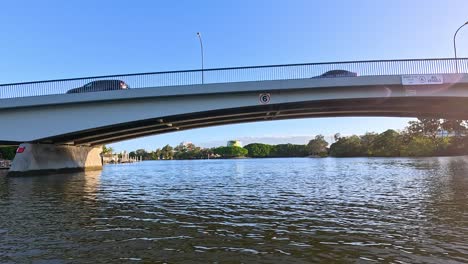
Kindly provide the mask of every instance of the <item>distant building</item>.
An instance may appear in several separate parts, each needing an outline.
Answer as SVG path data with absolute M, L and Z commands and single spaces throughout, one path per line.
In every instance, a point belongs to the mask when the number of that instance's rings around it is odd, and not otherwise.
M 127 163 L 134 163 L 132 162 L 142 161 L 142 157 L 130 157 L 129 153 L 128 153 L 125 151 L 124 151 L 119 154 L 107 153 L 105 154 L 101 153 L 102 160 L 103 164 L 108 164 Z
M 119 159 L 118 154 L 107 153 L 105 154 L 101 154 L 102 160 L 104 164 L 114 163 L 118 163 L 119 161 Z
M 237 140 L 231 140 L 227 142 L 227 146 L 230 147 L 234 147 L 234 146 L 238 147 L 242 147 L 242 145 L 241 141 Z

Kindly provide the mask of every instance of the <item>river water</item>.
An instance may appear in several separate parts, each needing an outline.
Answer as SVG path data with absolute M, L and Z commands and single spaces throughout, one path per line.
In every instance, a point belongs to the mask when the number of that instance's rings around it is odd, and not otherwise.
M 468 263 L 468 157 L 414 159 L 386 158 L 313 159 L 309 158 L 172 161 L 150 161 L 134 164 L 108 165 L 100 172 L 16 178 L 0 176 L 0 263 L 260 263 Z

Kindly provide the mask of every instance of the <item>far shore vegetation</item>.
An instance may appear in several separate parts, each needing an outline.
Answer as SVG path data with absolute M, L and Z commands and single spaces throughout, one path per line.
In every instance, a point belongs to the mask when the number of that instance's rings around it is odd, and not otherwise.
M 12 160 L 14 157 L 16 153 L 16 147 L 6 146 L 8 147 L 0 147 L 0 160 Z
M 380 133 L 368 133 L 361 135 L 342 136 L 336 133 L 334 137 L 335 142 L 330 145 L 322 135 L 318 135 L 305 145 L 295 144 L 283 144 L 273 145 L 258 143 L 249 144 L 243 147 L 235 145 L 210 148 L 202 148 L 191 143 L 181 144 L 174 147 L 167 145 L 154 151 L 148 151 L 141 149 L 128 153 L 131 158 L 141 158 L 145 160 L 167 160 L 231 158 L 246 158 L 301 157 L 416 157 L 443 156 L 468 155 L 468 121 L 460 120 L 434 119 L 425 119 L 421 118 L 415 121 L 410 121 L 404 130 L 398 131 L 390 129 Z M 0 159 L 11 160 L 15 157 L 16 147 L 0 147 Z M 113 154 L 113 148 L 103 146 L 103 154 Z
M 416 157 L 443 156 L 468 155 L 468 121 L 460 120 L 430 119 L 421 118 L 416 121 L 410 121 L 404 130 L 398 131 L 390 129 L 380 133 L 367 133 L 363 135 L 342 136 L 336 133 L 334 137 L 335 142 L 329 146 L 323 135 L 318 135 L 305 145 L 291 144 L 283 144 L 273 145 L 258 143 L 249 144 L 243 147 L 237 146 L 224 146 L 212 148 L 202 148 L 190 143 L 183 144 L 173 147 L 168 145 L 149 152 L 143 149 L 130 152 L 128 156 L 137 158 L 142 157 L 143 160 L 169 160 L 229 158 L 243 158 L 247 157 L 254 158 L 293 157 Z M 112 149 L 104 146 L 103 153 L 112 153 Z

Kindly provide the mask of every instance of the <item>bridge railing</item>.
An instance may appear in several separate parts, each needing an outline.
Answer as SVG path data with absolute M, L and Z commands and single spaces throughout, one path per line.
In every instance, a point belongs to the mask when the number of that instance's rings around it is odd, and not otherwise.
M 66 93 L 70 89 L 81 87 L 88 83 L 99 80 L 122 80 L 132 88 L 141 88 L 188 85 L 202 84 L 202 74 L 203 76 L 204 84 L 252 81 L 279 80 L 300 79 L 316 77 L 328 71 L 335 70 L 344 70 L 353 72 L 360 76 L 404 75 L 415 74 L 435 74 L 468 73 L 468 58 L 455 59 L 451 58 L 441 58 L 439 59 L 423 59 L 389 60 L 357 61 L 316 63 L 291 64 L 245 67 L 220 68 L 200 70 L 172 71 L 114 75 L 40 81 L 5 84 L 0 84 L 0 99 L 34 96 L 40 96 Z

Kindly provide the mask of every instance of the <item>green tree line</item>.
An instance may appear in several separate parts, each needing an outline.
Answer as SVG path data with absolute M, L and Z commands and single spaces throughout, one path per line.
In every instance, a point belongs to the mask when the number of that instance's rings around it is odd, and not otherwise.
M 459 120 L 435 119 L 422 118 L 410 122 L 402 132 L 390 129 L 381 133 L 368 133 L 361 135 L 342 136 L 336 133 L 334 137 L 334 143 L 329 146 L 323 135 L 318 135 L 305 145 L 295 144 L 282 144 L 274 145 L 258 143 L 249 144 L 243 147 L 233 146 L 209 148 L 202 148 L 191 143 L 178 145 L 174 147 L 167 145 L 154 151 L 148 151 L 140 149 L 129 153 L 130 157 L 141 157 L 145 160 L 197 159 L 218 158 L 230 158 L 249 157 L 256 158 L 279 157 L 301 157 L 312 156 L 323 157 L 327 156 L 338 157 L 376 157 L 427 156 L 468 155 L 468 121 Z M 14 158 L 16 147 L 0 147 L 0 159 L 10 160 Z M 112 153 L 113 149 L 109 147 L 103 146 L 103 153 Z
M 130 152 L 129 156 L 133 158 L 138 158 L 142 157 L 143 160 L 168 160 L 199 159 L 232 158 L 253 157 L 257 158 L 262 157 L 303 157 L 308 155 L 307 145 L 284 144 L 272 145 L 257 143 L 250 144 L 243 147 L 233 146 L 223 146 L 211 148 L 202 148 L 191 143 L 186 145 L 181 144 L 174 147 L 167 145 L 154 151 L 147 151 L 143 149 L 140 149 Z M 109 147 L 102 147 L 108 153 Z
M 8 146 L 9 147 L 0 147 L 0 159 L 11 160 L 14 158 L 16 151 L 16 147 L 12 147 Z
M 434 156 L 461 155 L 468 155 L 468 122 L 460 120 L 421 119 L 415 121 L 410 121 L 408 125 L 404 130 L 399 132 L 391 129 L 379 134 L 375 133 L 369 133 L 359 136 L 355 135 L 343 137 L 338 134 L 335 135 L 335 141 L 330 147 L 329 152 L 329 156 L 340 157 L 398 157 L 402 156 L 407 157 Z
M 165 159 L 193 159 L 250 157 L 255 158 L 282 157 L 304 157 L 308 156 L 323 157 L 327 156 L 338 157 L 389 157 L 412 156 L 434 156 L 457 155 L 468 155 L 468 122 L 461 120 L 449 120 L 421 118 L 415 121 L 410 121 L 404 131 L 398 131 L 390 129 L 381 133 L 368 133 L 361 135 L 342 136 L 336 133 L 334 137 L 335 142 L 329 146 L 323 135 L 318 135 L 305 145 L 295 144 L 282 144 L 274 145 L 259 143 L 254 143 L 241 147 L 234 146 L 228 147 L 202 148 L 190 143 L 185 145 L 181 144 L 175 147 L 169 145 L 151 152 L 140 149 L 129 154 L 133 157 L 142 156 L 144 160 Z
M 223 146 L 211 148 L 202 148 L 190 143 L 186 145 L 181 144 L 175 147 L 168 145 L 149 152 L 143 149 L 139 149 L 135 151 L 130 152 L 128 156 L 137 158 L 142 157 L 143 160 L 170 160 L 174 159 L 178 160 L 183 159 L 193 159 L 234 158 L 251 157 L 255 158 L 272 157 L 304 157 L 309 155 L 308 145 L 286 144 L 273 145 L 258 143 L 249 144 L 243 147 L 235 146 Z M 326 154 L 326 147 L 324 152 Z

